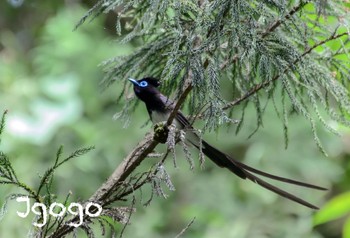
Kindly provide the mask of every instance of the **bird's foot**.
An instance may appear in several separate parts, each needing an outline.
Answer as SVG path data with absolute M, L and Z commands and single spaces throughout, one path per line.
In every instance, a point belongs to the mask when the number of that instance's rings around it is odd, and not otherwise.
M 167 142 L 168 135 L 169 131 L 168 127 L 167 127 L 165 122 L 161 122 L 154 125 L 154 139 L 160 143 L 164 144 L 165 143 Z

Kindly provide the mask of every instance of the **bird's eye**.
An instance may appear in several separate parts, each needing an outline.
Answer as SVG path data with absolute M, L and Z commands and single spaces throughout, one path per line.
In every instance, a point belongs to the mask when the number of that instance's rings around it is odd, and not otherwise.
M 142 83 L 141 81 L 139 85 L 142 87 L 147 87 L 148 85 L 149 84 L 145 81 L 142 81 Z

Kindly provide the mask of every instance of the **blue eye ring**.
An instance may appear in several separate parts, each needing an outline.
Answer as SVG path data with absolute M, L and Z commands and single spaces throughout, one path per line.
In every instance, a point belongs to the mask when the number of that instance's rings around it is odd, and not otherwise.
M 139 84 L 140 87 L 147 87 L 148 85 L 149 84 L 145 81 L 141 81 Z

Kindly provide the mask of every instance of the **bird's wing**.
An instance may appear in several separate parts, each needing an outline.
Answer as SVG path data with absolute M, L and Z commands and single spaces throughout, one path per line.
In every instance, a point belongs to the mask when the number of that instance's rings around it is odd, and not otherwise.
M 175 121 L 176 119 L 179 123 L 181 128 L 177 128 L 180 129 L 185 129 L 183 128 L 193 129 L 189 121 L 188 120 L 181 111 L 178 111 L 176 115 L 175 116 Z M 171 113 L 175 106 L 175 103 L 167 97 L 162 94 L 160 94 L 159 97 L 160 99 L 163 103 L 167 111 L 169 111 L 169 115 Z

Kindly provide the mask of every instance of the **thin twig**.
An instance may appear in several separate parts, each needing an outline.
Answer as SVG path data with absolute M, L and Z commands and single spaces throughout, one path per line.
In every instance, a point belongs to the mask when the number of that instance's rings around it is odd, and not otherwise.
M 123 235 L 127 225 L 129 224 L 133 210 L 135 206 L 136 200 L 135 196 L 133 196 L 132 203 L 129 215 L 126 222 L 125 223 L 120 233 L 120 236 L 118 237 L 122 238 Z
M 167 151 L 163 156 L 161 160 L 155 166 L 157 167 L 153 170 L 150 170 L 147 174 L 145 178 L 140 182 L 138 183 L 134 183 L 137 184 L 133 188 L 134 191 L 137 190 L 147 183 L 147 182 L 151 177 L 155 176 L 158 171 L 158 169 L 157 168 L 163 164 L 169 153 L 169 150 L 167 150 Z M 119 198 L 122 198 L 132 193 L 133 192 L 132 190 L 128 190 L 119 195 Z
M 186 226 L 179 234 L 177 234 L 175 238 L 178 238 L 184 234 L 194 222 L 196 218 L 195 216 Z

